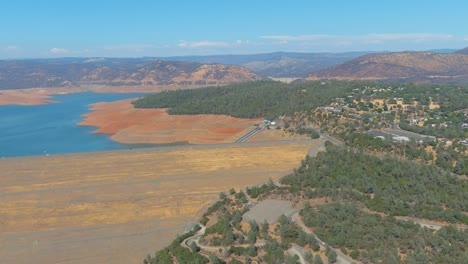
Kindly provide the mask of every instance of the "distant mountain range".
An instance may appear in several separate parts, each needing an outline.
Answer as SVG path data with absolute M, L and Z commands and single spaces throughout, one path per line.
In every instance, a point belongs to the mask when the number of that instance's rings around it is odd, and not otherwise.
M 272 53 L 245 55 L 186 56 L 174 57 L 114 58 L 70 58 L 9 60 L 0 61 L 0 89 L 13 89 L 39 87 L 58 87 L 92 85 L 121 86 L 150 85 L 211 85 L 263 79 L 265 77 L 291 77 L 302 78 L 313 72 L 335 65 L 362 55 L 367 52 L 331 53 L 299 53 L 278 52 Z
M 425 52 L 403 52 L 379 54 L 370 54 L 359 57 L 352 60 L 325 70 L 310 74 L 306 79 L 311 80 L 336 79 L 345 80 L 367 80 L 389 82 L 402 82 L 459 84 L 468 84 L 468 48 L 456 52 L 448 54 Z
M 224 55 L 202 56 L 186 56 L 159 58 L 174 61 L 190 61 L 202 63 L 216 63 L 240 65 L 257 73 L 262 76 L 279 78 L 284 77 L 292 77 L 301 78 L 305 77 L 309 74 L 344 62 L 371 52 L 356 52 L 334 53 L 304 53 L 282 52 L 271 53 L 244 55 Z
M 268 77 L 304 78 L 308 80 L 334 79 L 355 80 L 368 80 L 388 82 L 447 83 L 468 83 L 468 48 L 457 51 L 446 49 L 429 52 L 387 52 L 381 53 L 359 52 L 337 53 L 296 53 L 284 52 L 244 55 L 187 56 L 159 58 L 154 57 L 134 58 L 74 58 L 7 60 L 0 61 L 0 89 L 12 89 L 42 87 L 78 87 L 86 85 L 116 86 L 163 85 L 218 85 L 246 81 L 259 80 Z
M 78 87 L 84 85 L 122 86 L 157 85 L 215 85 L 264 79 L 263 77 L 243 67 L 235 65 L 211 64 L 203 64 L 195 62 L 184 62 L 156 60 L 147 58 L 131 59 L 108 59 L 64 58 L 58 59 L 18 60 L 0 61 L 0 89 L 14 89 L 40 87 L 65 87 L 69 86 Z

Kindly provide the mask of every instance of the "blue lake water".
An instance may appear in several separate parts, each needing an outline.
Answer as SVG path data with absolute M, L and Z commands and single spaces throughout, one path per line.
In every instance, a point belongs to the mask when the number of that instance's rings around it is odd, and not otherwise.
M 38 155 L 106 150 L 125 149 L 136 147 L 123 144 L 110 140 L 109 136 L 100 134 L 92 134 L 96 127 L 79 126 L 76 124 L 82 121 L 81 115 L 89 112 L 89 104 L 100 102 L 107 102 L 131 98 L 141 97 L 143 94 L 102 94 L 89 92 L 76 94 L 58 95 L 51 98 L 59 103 L 31 106 L 18 106 L 14 105 L 0 106 L 0 157 L 8 157 Z

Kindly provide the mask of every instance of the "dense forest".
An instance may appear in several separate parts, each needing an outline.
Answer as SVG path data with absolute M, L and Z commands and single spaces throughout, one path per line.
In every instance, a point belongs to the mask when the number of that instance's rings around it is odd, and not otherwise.
M 407 216 L 451 222 L 468 224 L 468 216 L 462 213 L 468 211 L 468 186 L 465 180 L 461 180 L 447 172 L 440 169 L 433 165 L 416 164 L 389 156 L 381 158 L 350 150 L 345 148 L 327 144 L 327 151 L 319 153 L 315 158 L 307 157 L 299 168 L 295 170 L 294 174 L 282 178 L 281 182 L 290 186 L 288 192 L 295 193 L 302 192 L 307 198 L 328 197 L 334 200 L 359 201 L 372 210 L 396 216 Z
M 276 118 L 281 115 L 293 115 L 297 112 L 308 111 L 317 107 L 329 105 L 335 98 L 347 97 L 345 99 L 359 100 L 366 97 L 379 98 L 402 98 L 406 103 L 417 101 L 423 106 L 429 104 L 430 100 L 437 101 L 440 105 L 438 112 L 443 114 L 468 107 L 468 87 L 403 84 L 380 84 L 368 82 L 348 81 L 307 82 L 295 84 L 289 84 L 271 81 L 259 81 L 255 82 L 247 82 L 223 86 L 216 86 L 190 90 L 165 91 L 157 94 L 146 96 L 134 102 L 136 108 L 171 108 L 170 114 L 225 114 L 241 118 L 264 117 Z
M 189 90 L 166 91 L 156 94 L 143 97 L 133 103 L 136 108 L 169 108 L 169 114 L 223 114 L 241 118 L 256 118 L 261 117 L 274 120 L 281 116 L 293 117 L 298 113 L 308 113 L 319 107 L 327 106 L 341 98 L 345 104 L 344 108 L 367 111 L 358 118 L 365 120 L 367 128 L 379 128 L 391 125 L 397 117 L 400 121 L 400 128 L 421 134 L 454 139 L 462 139 L 468 137 L 468 129 L 462 127 L 462 123 L 468 123 L 468 118 L 461 112 L 454 112 L 468 107 L 468 87 L 404 84 L 380 84 L 367 82 L 347 81 L 307 82 L 295 84 L 289 84 L 271 81 L 259 81 Z M 404 111 L 399 109 L 395 112 L 386 111 L 386 105 L 374 107 L 372 103 L 364 104 L 361 100 L 366 101 L 377 98 L 384 99 L 395 104 L 397 98 L 410 106 Z M 412 116 L 426 119 L 423 126 L 411 125 L 409 121 Z M 441 108 L 429 110 L 429 102 L 436 102 Z M 356 105 L 357 100 L 362 102 Z
M 409 264 L 426 263 L 466 263 L 468 259 L 466 248 L 468 241 L 467 231 L 453 226 L 443 226 L 437 230 L 423 227 L 411 218 L 399 219 L 400 215 L 456 223 L 468 224 L 468 218 L 462 213 L 467 211 L 468 188 L 466 182 L 433 165 L 423 165 L 389 156 L 377 157 L 327 142 L 325 151 L 312 158 L 308 156 L 293 173 L 281 179 L 280 184 L 276 184 L 271 180 L 265 184 L 237 192 L 232 188 L 228 194 L 221 193 L 218 201 L 211 205 L 202 216 L 199 223 L 208 227 L 198 242 L 206 246 L 219 248 L 219 254 L 203 252 L 194 242 L 188 248 L 181 246 L 181 242 L 186 238 L 194 235 L 199 226 L 190 232 L 177 238 L 170 246 L 145 259 L 143 263 L 172 263 L 176 258 L 179 263 L 248 263 L 255 261 L 274 264 L 298 262 L 298 257 L 287 253 L 293 247 L 304 248 L 303 258 L 311 263 L 333 263 L 337 261 L 337 251 L 363 263 L 405 263 Z M 260 223 L 250 220 L 246 223 L 243 215 L 250 210 L 252 203 L 276 197 L 282 197 L 302 204 L 299 214 L 304 224 L 313 230 L 314 234 L 306 233 L 292 218 L 282 215 L 276 224 Z M 310 204 L 313 198 L 325 197 L 325 203 Z M 318 242 L 318 238 L 326 243 L 325 249 Z
M 430 263 L 466 263 L 468 259 L 466 248 L 468 241 L 467 231 L 450 226 L 435 230 L 424 227 L 410 220 L 397 219 L 394 215 L 409 215 L 451 221 L 466 223 L 466 219 L 457 214 L 452 209 L 466 210 L 467 188 L 465 182 L 456 178 L 432 166 L 418 166 L 411 168 L 414 164 L 389 157 L 385 158 L 378 158 L 351 151 L 343 147 L 327 144 L 327 150 L 314 158 L 307 157 L 295 173 L 284 178 L 278 186 L 272 180 L 261 186 L 249 188 L 244 192 L 231 189 L 228 195 L 221 193 L 218 201 L 211 205 L 198 221 L 208 227 L 199 242 L 210 247 L 219 247 L 219 254 L 203 252 L 197 244 L 191 243 L 188 248 L 180 245 L 184 239 L 194 235 L 201 227 L 196 225 L 192 231 L 179 237 L 169 246 L 144 259 L 143 264 L 172 263 L 176 260 L 180 263 L 250 263 L 254 261 L 271 264 L 298 263 L 298 257 L 285 252 L 294 247 L 304 248 L 303 258 L 310 263 L 336 263 L 338 251 L 364 263 L 405 263 L 409 264 Z M 244 215 L 250 208 L 251 202 L 276 197 L 279 193 L 305 201 L 300 215 L 304 224 L 313 230 L 315 235 L 308 234 L 290 218 L 282 215 L 276 224 L 260 223 L 250 220 L 247 227 L 242 223 Z M 325 204 L 311 205 L 307 199 L 324 196 L 330 199 Z M 384 215 L 364 210 L 362 204 L 374 210 L 381 210 L 389 215 Z M 317 243 L 316 235 L 328 244 L 325 249 Z M 448 215 L 440 211 L 441 207 L 452 208 L 447 210 Z M 434 215 L 425 215 L 426 208 L 430 212 L 438 212 Z M 349 168 L 353 162 L 357 165 L 355 171 Z M 374 205 L 372 199 L 377 201 Z
M 311 82 L 296 84 L 287 84 L 279 82 L 267 81 L 260 81 L 256 82 L 249 82 L 216 87 L 209 87 L 191 90 L 187 90 L 167 91 L 141 98 L 133 103 L 136 108 L 170 108 L 169 114 L 224 114 L 242 118 L 252 118 L 263 117 L 269 119 L 275 119 L 283 115 L 294 115 L 296 112 L 307 111 L 316 107 L 328 105 L 334 98 L 342 96 L 352 91 L 352 89 L 361 87 L 363 83 L 355 82 L 340 82 L 336 81 L 328 82 Z
M 305 224 L 314 229 L 317 236 L 328 242 L 333 248 L 338 248 L 364 263 L 384 263 L 389 264 L 406 263 L 410 264 L 431 263 L 467 263 L 468 255 L 465 250 L 468 243 L 468 235 L 466 231 L 458 230 L 453 227 L 442 227 L 439 231 L 434 231 L 427 228 L 422 228 L 413 222 L 397 220 L 393 217 L 366 213 L 350 204 L 331 203 L 314 208 L 307 206 L 300 212 Z
M 171 263 L 175 258 L 180 264 L 192 257 L 199 263 L 249 263 L 254 260 L 263 263 L 298 263 L 298 256 L 290 255 L 292 247 L 301 247 L 304 251 L 303 257 L 310 263 L 335 263 L 338 254 L 344 254 L 363 263 L 468 263 L 467 231 L 454 226 L 468 225 L 468 185 L 465 177 L 468 171 L 467 145 L 460 142 L 466 137 L 467 129 L 460 125 L 466 122 L 467 87 L 402 84 L 396 85 L 339 81 L 290 84 L 268 81 L 261 81 L 226 86 L 168 92 L 147 96 L 134 102 L 135 107 L 148 108 L 169 108 L 169 114 L 225 114 L 242 118 L 262 117 L 273 120 L 281 116 L 284 132 L 309 134 L 313 139 L 325 134 L 334 137 L 335 144 L 326 141 L 326 150 L 313 157 L 306 156 L 299 167 L 276 183 L 272 181 L 237 192 L 232 189 L 228 195 L 222 193 L 219 200 L 206 210 L 198 222 L 207 227 L 199 242 L 208 247 L 219 247 L 219 251 L 214 254 L 200 251 L 196 243 L 185 248 L 179 244 L 184 238 L 194 235 L 193 231 L 179 238 L 168 247 L 147 258 L 145 263 Z M 292 202 L 300 208 L 301 219 L 310 230 L 303 229 L 297 221 L 283 215 L 273 224 L 244 221 L 243 216 L 253 205 L 264 199 L 278 199 L 278 197 Z M 369 129 L 398 128 L 398 124 L 403 129 L 447 139 L 439 140 L 396 142 L 390 137 L 381 139 L 368 134 Z M 410 106 L 406 109 L 399 108 L 388 111 L 367 102 L 374 98 L 401 101 Z M 444 222 L 438 231 L 419 225 L 420 220 Z M 416 118 L 426 120 L 422 126 L 409 122 Z M 436 100 L 441 108 L 429 109 L 428 104 Z M 447 138 L 453 141 L 448 145 Z M 323 246 L 319 239 L 328 245 Z

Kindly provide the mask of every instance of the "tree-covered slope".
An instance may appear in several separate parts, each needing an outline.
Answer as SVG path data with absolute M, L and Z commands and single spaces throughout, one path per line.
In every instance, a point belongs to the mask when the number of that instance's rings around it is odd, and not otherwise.
M 301 214 L 306 225 L 314 229 L 317 236 L 328 242 L 333 248 L 338 248 L 364 263 L 409 263 L 413 264 L 426 263 L 466 263 L 468 256 L 465 251 L 468 241 L 467 232 L 453 227 L 443 227 L 435 232 L 412 222 L 398 220 L 392 217 L 366 213 L 350 204 L 333 203 L 315 208 L 308 207 L 302 210 Z
M 257 82 L 249 82 L 217 87 L 210 87 L 193 90 L 187 90 L 167 91 L 144 97 L 134 102 L 135 108 L 170 108 L 169 114 L 224 114 L 242 118 L 253 118 L 257 117 L 274 118 L 283 115 L 292 115 L 296 112 L 304 111 L 329 104 L 333 98 L 342 96 L 349 92 L 354 88 L 361 87 L 363 83 L 351 82 L 329 82 L 325 83 L 317 82 L 311 82 L 296 84 L 287 84 L 279 82 L 267 81 L 261 81 Z
M 303 192 L 308 198 L 325 197 L 331 197 L 338 200 L 344 200 L 359 201 L 372 210 L 396 216 L 407 216 L 459 223 L 468 224 L 468 216 L 462 212 L 468 212 L 468 187 L 466 180 L 462 180 L 446 171 L 440 169 L 433 165 L 424 165 L 389 157 L 382 158 L 368 155 L 332 145 L 328 145 L 326 152 L 319 153 L 316 158 L 307 158 L 294 174 L 283 178 L 281 182 L 290 186 L 290 193 Z

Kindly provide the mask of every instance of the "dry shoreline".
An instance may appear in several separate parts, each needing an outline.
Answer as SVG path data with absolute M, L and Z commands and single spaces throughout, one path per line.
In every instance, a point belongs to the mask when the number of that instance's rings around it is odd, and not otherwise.
M 111 139 L 124 144 L 165 144 L 177 142 L 186 142 L 190 144 L 227 143 L 232 142 L 254 127 L 254 125 L 261 122 L 262 118 L 252 119 L 242 119 L 224 115 L 169 115 L 166 109 L 137 109 L 130 103 L 136 99 L 128 99 L 119 101 L 104 103 L 98 103 L 91 105 L 91 112 L 83 115 L 83 121 L 78 124 L 84 126 L 93 126 L 99 128 L 92 133 L 108 134 L 112 135 Z
M 0 90 L 0 105 L 37 105 L 55 103 L 54 101 L 48 99 L 53 95 L 77 93 L 87 92 L 104 93 L 153 93 L 160 92 L 164 90 L 187 89 L 192 89 L 202 87 L 199 85 L 186 85 L 182 86 L 178 85 L 144 86 L 113 86 L 91 85 L 86 85 L 79 87 L 54 87 L 36 88 L 14 89 L 10 89 Z

